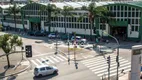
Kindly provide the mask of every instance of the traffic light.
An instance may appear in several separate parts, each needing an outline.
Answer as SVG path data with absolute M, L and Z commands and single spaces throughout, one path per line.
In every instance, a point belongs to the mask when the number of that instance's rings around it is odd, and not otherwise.
M 32 46 L 30 45 L 26 45 L 25 47 L 26 53 L 26 57 L 32 57 Z
M 110 56 L 108 56 L 107 59 L 107 63 L 110 64 Z

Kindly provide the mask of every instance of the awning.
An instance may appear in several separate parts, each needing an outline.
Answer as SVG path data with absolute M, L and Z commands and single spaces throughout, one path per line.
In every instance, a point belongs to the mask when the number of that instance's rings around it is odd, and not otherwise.
M 32 17 L 34 18 L 29 18 L 29 20 L 30 22 L 39 23 L 41 22 L 40 18 L 38 18 Z
M 128 26 L 128 21 L 110 21 L 109 24 L 110 25 L 115 27 L 116 26 L 123 27 Z

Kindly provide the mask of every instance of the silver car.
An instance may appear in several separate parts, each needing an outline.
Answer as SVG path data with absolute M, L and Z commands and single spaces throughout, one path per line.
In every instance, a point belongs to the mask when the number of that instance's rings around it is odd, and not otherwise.
M 41 66 L 36 66 L 34 69 L 34 75 L 40 77 L 47 75 L 53 74 L 57 74 L 58 72 L 58 71 L 57 67 L 53 66 L 43 65 L 39 65 Z

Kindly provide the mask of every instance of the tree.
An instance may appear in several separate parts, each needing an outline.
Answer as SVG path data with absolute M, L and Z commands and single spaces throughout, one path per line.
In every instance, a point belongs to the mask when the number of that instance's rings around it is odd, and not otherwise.
M 64 25 L 65 31 L 65 35 L 66 33 L 66 27 L 67 27 L 66 23 L 67 19 L 66 21 L 68 15 L 69 17 L 71 14 L 70 10 L 71 11 L 75 9 L 74 8 L 70 6 L 64 6 L 62 12 L 63 13 L 65 20 L 64 18 L 65 22 L 64 20 L 65 24 L 65 27 Z
M 94 30 L 96 30 L 94 26 L 94 19 L 97 18 L 105 17 L 105 14 L 108 13 L 108 9 L 106 7 L 102 6 L 96 6 L 96 3 L 90 3 L 88 7 L 82 6 L 82 8 L 80 8 L 89 12 L 88 18 L 89 16 L 90 28 L 90 40 L 92 40 L 92 30 L 94 27 Z M 81 15 L 81 17 L 82 17 L 82 16 Z
M 8 69 L 10 66 L 9 55 L 12 51 L 15 45 L 16 46 L 22 46 L 23 43 L 21 38 L 20 40 L 19 37 L 17 35 L 5 34 L 1 36 L 0 37 L 0 48 L 2 48 L 6 55 L 8 65 Z
M 50 31 L 51 28 L 51 17 L 52 13 L 56 10 L 56 5 L 52 4 L 48 4 L 47 6 L 48 18 L 48 25 L 49 23 L 48 30 L 50 33 L 51 29 Z
M 9 14 L 13 14 L 14 16 L 15 29 L 15 32 L 17 27 L 16 26 L 16 13 L 17 15 L 20 11 L 20 7 L 15 4 L 17 3 L 14 3 L 12 7 L 9 7 Z
M 55 19 L 55 21 L 58 17 L 59 16 L 61 15 L 61 11 L 60 13 L 61 9 L 61 8 L 56 7 L 52 15 Z M 57 25 L 57 23 L 55 23 L 53 24 Z M 58 26 L 54 26 L 56 27 Z M 57 31 L 57 28 L 56 29 Z

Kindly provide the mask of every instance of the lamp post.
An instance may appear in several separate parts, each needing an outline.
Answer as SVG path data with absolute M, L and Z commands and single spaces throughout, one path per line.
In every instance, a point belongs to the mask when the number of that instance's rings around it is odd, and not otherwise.
M 117 40 L 118 39 L 113 36 L 105 32 L 107 34 L 114 39 L 115 39 L 115 41 L 116 41 L 118 46 L 117 47 L 117 54 L 116 58 L 117 66 L 117 73 L 116 80 L 119 80 L 118 76 L 119 74 L 118 73 L 119 69 L 118 71 L 120 65 L 119 64 L 119 47 L 120 45 L 118 40 Z
M 55 55 L 58 53 L 57 49 L 58 50 L 57 44 L 58 46 L 57 41 L 57 34 L 58 32 L 57 31 L 55 32 L 56 36 L 56 50 Z
M 70 66 L 70 58 L 69 47 L 70 46 L 69 41 L 69 32 L 68 34 L 68 63 Z

